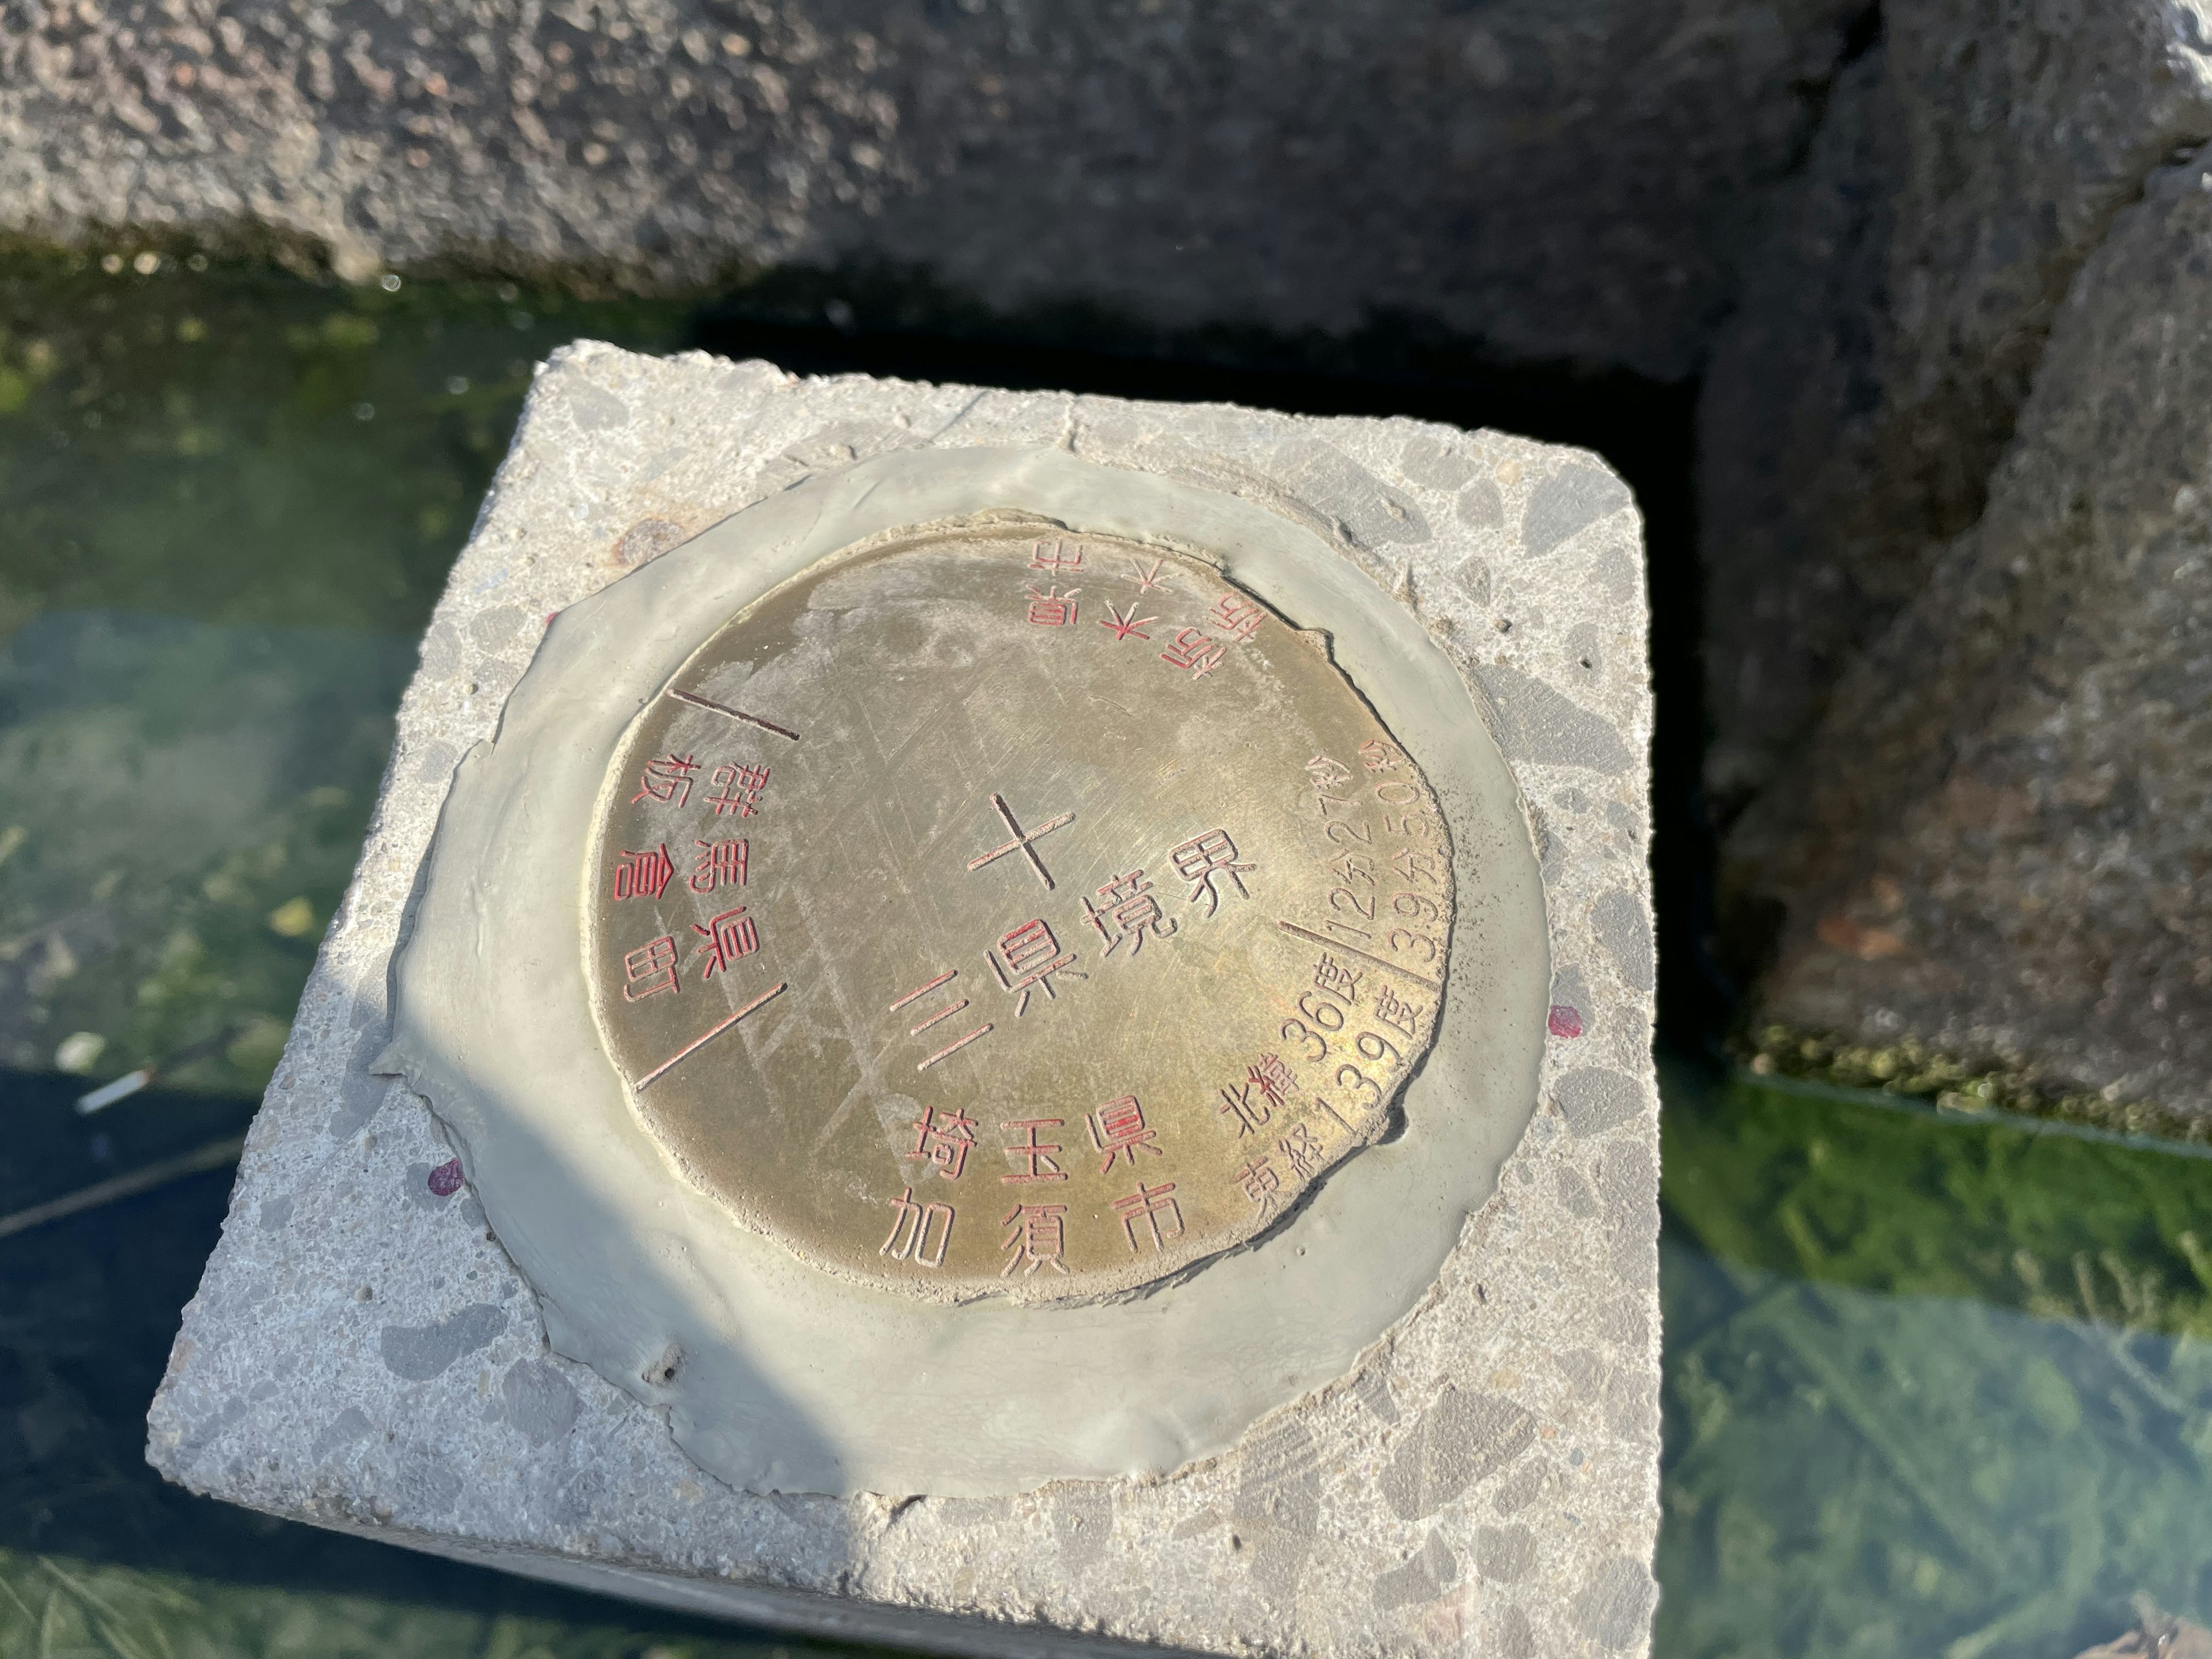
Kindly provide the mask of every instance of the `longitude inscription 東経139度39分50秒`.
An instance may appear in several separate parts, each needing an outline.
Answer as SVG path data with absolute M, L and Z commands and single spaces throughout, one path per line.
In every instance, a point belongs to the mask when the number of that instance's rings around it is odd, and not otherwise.
M 635 721 L 610 771 L 587 856 L 586 973 L 601 1037 L 644 1123 L 690 1178 L 743 1220 L 832 1272 L 931 1297 L 1080 1298 L 1135 1288 L 1265 1231 L 1333 1166 L 1384 1132 L 1396 1094 L 1434 1037 L 1454 914 L 1450 847 L 1428 783 L 1310 632 L 1298 631 L 1200 559 L 1129 541 L 1002 526 L 915 533 L 807 570 L 747 608 L 698 649 Z

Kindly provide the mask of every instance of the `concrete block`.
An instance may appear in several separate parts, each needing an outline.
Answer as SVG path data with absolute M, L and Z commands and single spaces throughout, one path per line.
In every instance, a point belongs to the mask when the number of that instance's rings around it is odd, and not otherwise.
M 247 1147 L 223 1241 L 190 1309 L 150 1422 L 150 1458 L 187 1486 L 274 1513 L 651 1601 L 824 1633 L 985 1655 L 1139 1645 L 1218 1653 L 1644 1653 L 1658 1514 L 1657 1148 L 1644 760 L 1650 720 L 1638 521 L 1631 500 L 1595 457 L 1489 432 L 838 378 L 801 381 L 762 362 L 646 359 L 587 343 L 550 362 L 428 634 L 370 837 Z M 936 1481 L 781 1476 L 703 1435 L 678 1376 L 620 1375 L 581 1337 L 589 1313 L 533 1292 L 531 1242 L 459 1083 L 418 1073 L 425 1095 L 375 1066 L 392 1040 L 394 963 L 423 901 L 426 862 L 465 757 L 497 742 L 525 673 L 561 652 L 561 614 L 729 537 L 884 477 L 1002 465 L 1039 477 L 1103 476 L 1273 540 L 1406 634 L 1405 658 L 1443 664 L 1449 682 L 1427 715 L 1500 756 L 1511 834 L 1487 844 L 1540 884 L 1537 943 L 1463 982 L 1456 943 L 1449 999 L 1476 1038 L 1522 1069 L 1519 1107 L 1484 1117 L 1498 1143 L 1440 1158 L 1437 1256 L 1323 1376 L 1285 1363 L 1212 1443 L 1126 1455 L 1115 1468 L 1031 1467 Z M 1446 1145 L 1411 1093 L 1403 1136 L 1352 1158 L 1324 1194 Z M 1291 1240 L 1286 1231 L 1127 1304 L 1163 1316 Z

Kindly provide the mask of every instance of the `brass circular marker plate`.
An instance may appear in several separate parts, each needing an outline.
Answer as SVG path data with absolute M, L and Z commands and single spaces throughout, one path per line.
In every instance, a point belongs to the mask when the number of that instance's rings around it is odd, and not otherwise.
M 1085 1298 L 1146 1285 L 1261 1233 L 1334 1165 L 1384 1132 L 1393 1099 L 1433 1039 L 1455 904 L 1447 834 L 1427 781 L 1328 658 L 1322 635 L 1298 632 L 1201 561 L 1129 542 L 1004 526 L 918 534 L 801 574 L 751 605 L 708 641 L 644 708 L 609 771 L 585 872 L 586 977 L 602 1040 L 645 1125 L 690 1178 L 743 1221 L 831 1271 L 926 1297 Z

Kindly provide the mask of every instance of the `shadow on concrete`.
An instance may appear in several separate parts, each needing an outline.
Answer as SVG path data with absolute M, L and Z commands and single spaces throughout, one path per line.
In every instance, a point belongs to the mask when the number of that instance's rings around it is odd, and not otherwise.
M 699 1650 L 732 1655 L 770 1644 L 797 1650 L 807 1644 L 722 1623 L 675 1615 L 265 1516 L 191 1494 L 166 1482 L 144 1462 L 145 1417 L 187 1301 L 221 1231 L 233 1173 L 227 1165 L 0 1238 L 0 1579 L 39 1578 L 38 1561 L 58 1560 L 72 1577 L 93 1563 L 216 1585 L 452 1610 L 468 1616 L 448 1636 L 516 1617 L 599 1635 L 592 1652 Z M 0 1070 L 0 1114 L 9 1131 L 0 1167 L 0 1212 L 11 1214 L 246 1129 L 254 1102 L 150 1090 L 89 1120 L 73 1110 L 82 1079 Z M 0 1596 L 0 1629 L 17 1607 Z M 265 1612 L 244 1622 L 279 1622 Z

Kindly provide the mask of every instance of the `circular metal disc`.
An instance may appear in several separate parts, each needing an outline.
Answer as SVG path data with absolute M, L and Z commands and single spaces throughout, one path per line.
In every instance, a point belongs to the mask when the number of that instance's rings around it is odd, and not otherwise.
M 689 1177 L 742 1220 L 830 1271 L 930 1298 L 1096 1297 L 1155 1280 L 1264 1231 L 1334 1165 L 1385 1131 L 1394 1098 L 1433 1038 L 1454 908 L 1449 848 L 1429 785 L 1310 633 L 1302 635 L 1200 561 L 1103 537 L 1039 537 L 1031 526 L 921 533 L 804 574 L 746 609 L 699 649 L 635 720 L 606 780 L 585 872 L 586 974 L 601 1036 L 645 1125 Z

